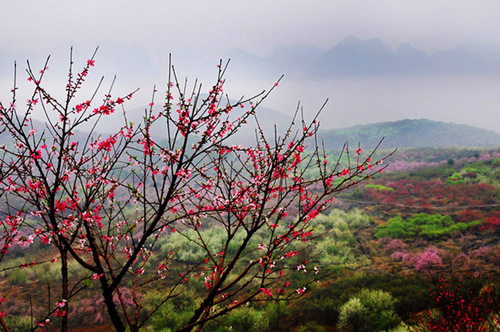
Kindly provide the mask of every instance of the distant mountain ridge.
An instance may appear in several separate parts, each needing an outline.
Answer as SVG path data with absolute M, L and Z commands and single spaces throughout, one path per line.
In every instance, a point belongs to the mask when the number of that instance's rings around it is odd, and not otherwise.
M 480 44 L 468 43 L 462 43 L 449 50 L 439 50 L 429 54 L 406 43 L 401 44 L 395 51 L 389 44 L 377 38 L 363 40 L 350 35 L 326 51 L 312 46 L 299 44 L 289 45 L 282 45 L 274 49 L 268 57 L 262 57 L 237 49 L 224 55 L 234 60 L 232 66 L 244 71 L 246 66 L 250 74 L 264 74 L 274 77 L 282 73 L 296 75 L 310 79 L 326 79 L 356 76 L 402 76 L 429 75 L 496 74 L 500 73 L 500 50 Z
M 452 147 L 489 147 L 500 146 L 500 133 L 471 126 L 421 119 L 415 120 L 406 119 L 392 122 L 385 122 L 355 126 L 341 129 L 325 129 L 318 132 L 319 139 L 324 141 L 326 150 L 337 150 L 342 148 L 346 141 L 352 148 L 359 143 L 363 149 L 373 148 L 385 137 L 380 149 L 407 148 L 422 148 L 433 147 L 437 148 Z M 276 128 L 278 135 L 283 134 L 293 118 L 287 115 L 268 109 L 262 109 L 258 114 L 259 123 L 267 138 L 273 141 Z M 255 143 L 256 127 L 254 120 L 250 117 L 248 125 L 241 127 L 237 134 L 230 139 L 230 144 L 236 144 L 251 145 Z M 165 131 L 162 126 L 157 126 L 152 133 L 155 139 L 159 141 L 166 139 Z M 75 131 L 74 141 L 85 142 L 89 133 L 85 131 Z M 10 134 L 6 132 L 0 135 L 0 144 L 8 144 L 11 140 Z M 32 119 L 33 126 L 43 131 L 45 126 L 42 122 Z M 110 136 L 109 132 L 96 132 L 92 135 L 95 140 L 100 134 L 104 137 Z
M 500 50 L 492 46 L 469 42 L 458 44 L 455 48 L 439 50 L 428 53 L 414 47 L 407 43 L 403 43 L 394 49 L 386 42 L 378 38 L 362 39 L 352 36 L 348 36 L 335 45 L 326 50 L 308 44 L 284 44 L 276 46 L 268 56 L 259 56 L 237 48 L 219 56 L 223 59 L 231 59 L 230 73 L 237 76 L 253 79 L 258 78 L 275 79 L 282 74 L 300 79 L 318 80 L 365 76 L 465 75 L 470 74 L 500 74 Z M 100 74 L 111 78 L 117 73 L 120 81 L 130 81 L 138 83 L 164 82 L 165 61 L 154 60 L 146 50 L 140 47 L 117 42 L 106 42 L 100 49 L 96 58 Z M 17 60 L 19 74 L 24 75 L 26 59 L 30 59 L 34 69 L 41 68 L 48 54 L 34 54 L 14 52 L 0 48 L 0 78 L 11 80 L 13 75 L 13 62 Z M 50 63 L 52 72 L 62 75 L 66 74 L 67 66 L 54 64 L 67 64 L 70 45 L 62 44 L 51 49 L 53 56 Z M 213 68 L 218 59 L 204 60 L 193 55 L 191 60 L 194 64 L 183 64 L 183 72 L 194 69 L 190 75 L 198 76 L 201 72 L 213 74 Z M 93 48 L 84 47 L 75 52 L 75 64 L 84 63 L 88 54 L 92 54 Z M 180 52 L 182 58 L 191 57 Z
M 369 148 L 375 147 L 382 137 L 385 137 L 382 148 L 409 148 L 432 147 L 488 147 L 500 145 L 500 134 L 489 130 L 469 126 L 423 119 L 415 120 L 406 119 L 393 122 L 386 122 L 364 125 L 360 125 L 344 129 L 322 130 L 319 135 L 329 149 L 334 149 L 341 148 L 345 141 L 349 142 L 351 146 L 360 142 L 362 147 Z

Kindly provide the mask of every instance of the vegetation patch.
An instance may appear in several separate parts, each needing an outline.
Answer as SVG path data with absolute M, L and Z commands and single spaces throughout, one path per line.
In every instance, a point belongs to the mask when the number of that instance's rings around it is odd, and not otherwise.
M 462 222 L 456 223 L 451 216 L 447 215 L 435 214 L 419 213 L 405 219 L 399 216 L 390 218 L 386 224 L 378 226 L 375 231 L 375 237 L 379 238 L 388 237 L 402 239 L 415 239 L 418 237 L 422 237 L 429 240 L 433 240 L 448 236 L 454 231 L 463 232 L 474 226 L 479 226 L 484 222 L 479 220 L 466 223 Z

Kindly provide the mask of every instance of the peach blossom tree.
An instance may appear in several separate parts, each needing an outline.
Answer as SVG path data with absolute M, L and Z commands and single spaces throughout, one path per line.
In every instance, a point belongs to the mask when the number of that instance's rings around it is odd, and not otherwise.
M 89 96 L 81 96 L 81 88 L 95 63 L 94 54 L 79 71 L 75 71 L 71 56 L 64 100 L 59 101 L 42 83 L 48 68 L 47 63 L 38 74 L 28 64 L 27 79 L 34 85 L 33 93 L 25 104 L 17 100 L 17 85 L 12 91 L 10 104 L 0 104 L 0 125 L 9 142 L 2 146 L 0 186 L 6 208 L 3 217 L 2 258 L 12 245 L 40 242 L 57 250 L 56 258 L 61 266 L 60 296 L 32 329 L 45 328 L 55 316 L 60 318 L 62 332 L 68 330 L 68 315 L 72 298 L 92 285 L 99 288 L 110 320 L 117 331 L 138 331 L 161 306 L 191 288 L 196 289 L 201 298 L 181 331 L 200 330 L 207 322 L 251 301 L 291 299 L 303 295 L 307 287 L 289 276 L 310 270 L 311 279 L 317 278 L 318 269 L 306 260 L 296 261 L 302 247 L 317 236 L 308 222 L 327 208 L 337 194 L 383 170 L 382 160 L 372 160 L 372 153 L 364 154 L 359 146 L 352 154 L 346 144 L 336 164 L 328 164 L 325 149 L 317 140 L 318 120 L 305 122 L 297 111 L 292 123 L 282 135 L 266 136 L 258 121 L 258 107 L 278 84 L 255 96 L 233 100 L 224 94 L 226 64 L 219 63 L 216 82 L 207 89 L 197 82 L 191 85 L 180 81 L 171 65 L 164 96 L 158 99 L 156 88 L 145 110 L 142 124 L 132 123 L 118 112 L 136 92 L 115 97 L 111 88 L 99 99 L 100 84 Z M 255 143 L 247 146 L 234 143 L 236 133 L 249 122 L 255 123 Z M 162 246 L 172 244 L 174 236 L 184 238 L 186 243 L 197 248 L 199 254 L 188 261 L 182 259 L 183 245 L 174 246 L 166 252 L 161 250 Z M 99 134 L 97 125 L 107 119 L 123 122 L 121 128 L 112 134 Z M 152 309 L 145 310 L 144 295 L 153 289 L 162 289 L 160 302 Z M 87 275 L 83 278 L 73 276 L 68 269 L 69 262 L 75 262 Z M 37 111 L 44 117 L 44 126 L 37 126 L 32 117 Z M 82 125 L 92 128 L 82 136 Z

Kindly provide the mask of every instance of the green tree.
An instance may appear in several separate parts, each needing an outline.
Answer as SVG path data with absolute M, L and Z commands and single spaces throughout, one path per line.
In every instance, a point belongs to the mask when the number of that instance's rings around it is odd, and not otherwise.
M 364 289 L 340 307 L 339 318 L 339 328 L 346 331 L 366 332 L 381 331 L 387 331 L 396 328 L 401 322 L 401 320 L 394 310 L 394 299 L 390 293 L 380 290 L 374 290 Z

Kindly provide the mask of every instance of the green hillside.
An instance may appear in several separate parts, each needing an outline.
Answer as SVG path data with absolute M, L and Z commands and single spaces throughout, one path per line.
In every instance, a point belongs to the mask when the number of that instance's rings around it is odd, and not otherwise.
M 344 129 L 326 130 L 320 131 L 320 136 L 325 142 L 328 147 L 335 148 L 342 145 L 344 141 L 349 141 L 351 144 L 361 142 L 364 147 L 373 147 L 385 136 L 384 148 L 448 147 L 458 146 L 465 147 L 477 147 L 481 146 L 486 147 L 500 145 L 500 134 L 493 131 L 478 128 L 466 125 L 462 125 L 428 120 L 424 119 L 414 120 L 407 119 L 393 122 L 387 122 L 365 125 L 360 125 Z

